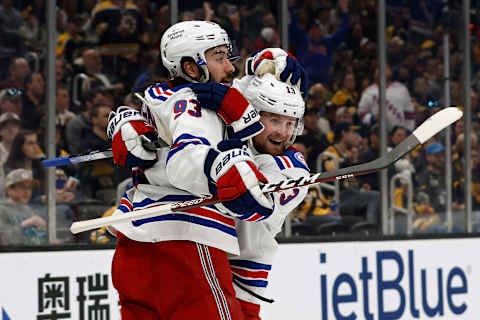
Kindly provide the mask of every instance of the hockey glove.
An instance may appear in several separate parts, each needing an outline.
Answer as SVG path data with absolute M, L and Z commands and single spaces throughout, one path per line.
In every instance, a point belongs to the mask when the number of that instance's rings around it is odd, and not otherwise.
M 157 155 L 154 147 L 154 143 L 157 139 L 157 134 L 155 129 L 147 123 L 145 119 L 140 112 L 129 107 L 121 106 L 117 110 L 110 113 L 107 134 L 112 143 L 112 150 L 114 163 L 119 166 L 129 168 L 135 167 L 146 168 L 152 166 L 156 161 Z
M 187 85 L 196 95 L 201 107 L 215 111 L 224 121 L 228 125 L 227 130 L 230 138 L 236 138 L 244 141 L 258 134 L 263 130 L 263 126 L 260 122 L 260 117 L 258 112 L 245 98 L 238 90 L 216 82 L 209 82 L 207 83 L 196 83 Z
M 274 205 L 271 197 L 263 194 L 260 188 L 260 183 L 268 183 L 267 179 L 260 173 L 248 151 L 242 148 L 242 142 L 237 139 L 221 141 L 216 148 L 219 150 L 211 149 L 205 162 L 205 172 L 209 179 L 209 183 L 212 194 L 217 194 L 221 203 L 216 205 L 220 210 L 228 214 L 243 220 L 252 221 L 259 221 L 264 219 L 272 214 Z
M 246 61 L 246 74 L 251 75 L 261 76 L 264 74 L 269 73 L 274 74 L 277 79 L 283 82 L 286 82 L 299 87 L 303 95 L 306 94 L 308 87 L 308 75 L 299 62 L 291 55 L 282 49 L 278 48 L 269 48 L 256 53 Z

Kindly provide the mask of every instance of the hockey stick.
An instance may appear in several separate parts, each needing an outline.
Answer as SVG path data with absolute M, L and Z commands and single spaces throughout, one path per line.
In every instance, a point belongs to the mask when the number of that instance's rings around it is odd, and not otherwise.
M 42 161 L 43 167 L 62 166 L 92 161 L 112 158 L 113 156 L 111 149 L 109 149 L 102 151 L 93 151 L 87 154 L 80 155 L 76 156 L 67 156 L 48 159 Z M 160 139 L 159 140 L 155 142 L 149 141 L 144 141 L 143 145 L 147 150 L 152 151 L 156 151 L 156 149 L 163 147 L 168 145 Z
M 267 193 L 315 184 L 329 181 L 346 179 L 374 172 L 385 168 L 391 165 L 409 152 L 435 135 L 442 130 L 462 117 L 462 111 L 455 107 L 448 107 L 433 115 L 423 123 L 407 138 L 400 144 L 385 155 L 373 161 L 324 173 L 319 173 L 313 174 L 306 178 L 284 180 L 278 183 L 265 184 L 262 188 L 263 193 Z M 164 214 L 176 212 L 212 204 L 217 202 L 219 198 L 213 197 L 202 197 L 191 200 L 181 201 L 154 206 L 125 214 L 75 222 L 71 225 L 71 232 L 75 234 L 81 232 L 119 223 L 124 223 L 157 216 Z
M 75 156 L 67 156 L 42 160 L 43 167 L 62 166 L 85 162 L 97 160 L 112 158 L 113 156 L 111 149 L 103 151 L 93 151 L 87 154 Z

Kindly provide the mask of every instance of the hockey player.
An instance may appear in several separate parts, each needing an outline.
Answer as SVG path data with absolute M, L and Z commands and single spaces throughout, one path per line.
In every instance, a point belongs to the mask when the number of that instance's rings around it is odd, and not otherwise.
M 258 113 L 235 88 L 209 86 L 191 89 L 187 83 L 213 81 L 223 83 L 233 71 L 229 58 L 229 42 L 227 34 L 217 24 L 195 21 L 176 24 L 166 31 L 161 42 L 162 61 L 175 81 L 168 84 L 151 86 L 144 92 L 148 111 L 143 116 L 132 110 L 120 108 L 111 117 L 108 133 L 111 138 L 115 164 L 124 166 L 148 168 L 136 170 L 135 188 L 130 191 L 131 202 L 125 200 L 120 208 L 138 209 L 164 202 L 188 199 L 203 195 L 218 195 L 222 203 L 217 205 L 188 210 L 116 226 L 120 233 L 112 267 L 112 278 L 120 296 L 123 319 L 185 319 L 199 316 L 206 319 L 242 319 L 242 313 L 232 285 L 232 277 L 226 253 L 236 255 L 240 253 L 234 219 L 257 221 L 270 216 L 275 208 L 275 201 L 261 193 L 259 183 L 268 181 L 259 171 L 253 157 L 241 144 L 262 130 Z M 153 152 L 144 147 L 143 141 L 156 139 L 157 135 L 171 145 L 170 149 Z M 223 141 L 226 122 L 229 133 L 240 139 Z M 203 107 L 208 100 L 215 112 Z M 280 141 L 270 140 L 273 145 L 281 145 Z M 257 59 L 255 66 L 261 65 L 261 60 Z M 152 125 L 146 124 L 146 117 Z
M 261 77 L 254 77 L 247 88 L 242 92 L 250 103 L 260 112 L 260 120 L 265 128 L 262 132 L 251 139 L 249 144 L 260 172 L 272 183 L 291 178 L 297 179 L 309 175 L 309 170 L 301 153 L 290 146 L 298 135 L 303 131 L 303 117 L 305 105 L 301 95 L 297 87 L 279 81 L 271 74 L 267 73 Z M 302 202 L 306 195 L 308 188 L 295 188 L 287 191 L 273 193 L 274 211 L 270 218 L 256 223 L 240 220 L 236 221 L 236 227 L 240 249 L 240 256 L 229 256 L 236 295 L 239 300 L 246 320 L 260 320 L 259 316 L 261 301 L 270 301 L 262 296 L 268 284 L 268 274 L 272 267 L 272 262 L 278 246 L 275 238 L 288 214 Z

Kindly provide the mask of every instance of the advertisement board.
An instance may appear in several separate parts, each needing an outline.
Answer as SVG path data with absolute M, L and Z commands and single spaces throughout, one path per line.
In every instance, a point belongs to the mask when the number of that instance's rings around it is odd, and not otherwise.
M 1 320 L 16 320 L 35 319 L 40 320 L 61 319 L 84 320 L 115 320 L 120 319 L 118 297 L 111 281 L 111 275 L 110 268 L 114 250 L 87 250 L 83 251 L 29 252 L 15 253 L 0 253 L 0 298 Z
M 459 320 L 478 319 L 480 312 L 480 280 L 479 276 L 480 262 L 477 253 L 480 243 L 478 238 L 461 239 L 347 242 L 281 244 L 269 277 L 269 285 L 266 296 L 275 300 L 272 304 L 263 303 L 261 316 L 263 320 L 299 319 L 303 320 L 356 319 L 376 320 L 409 319 L 444 319 Z M 110 268 L 114 250 L 83 250 L 74 251 L 0 253 L 0 320 L 48 319 L 103 320 L 120 320 L 118 296 L 111 282 Z
M 272 304 L 263 305 L 263 319 L 341 320 L 346 319 L 388 320 L 399 319 L 449 319 L 453 320 L 480 319 L 480 260 L 477 253 L 480 243 L 478 238 L 461 239 L 361 242 L 342 242 L 303 244 L 283 244 L 278 252 L 269 277 L 269 296 L 276 301 Z

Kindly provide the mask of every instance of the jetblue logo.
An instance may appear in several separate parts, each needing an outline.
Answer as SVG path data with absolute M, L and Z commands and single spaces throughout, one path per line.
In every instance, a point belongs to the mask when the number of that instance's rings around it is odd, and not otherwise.
M 468 280 L 467 275 L 463 269 L 457 266 L 450 268 L 416 268 L 415 263 L 414 251 L 409 249 L 407 257 L 402 256 L 398 251 L 377 251 L 373 262 L 367 257 L 361 257 L 358 266 L 360 271 L 356 273 L 342 273 L 332 276 L 329 272 L 320 274 L 320 296 L 322 320 L 332 319 L 345 320 L 364 319 L 368 320 L 423 319 L 430 317 L 441 317 L 445 315 L 445 319 L 452 319 L 453 314 L 455 319 L 461 319 L 457 316 L 464 314 L 468 307 L 466 300 L 468 293 Z M 320 253 L 320 265 L 328 264 L 327 254 Z

